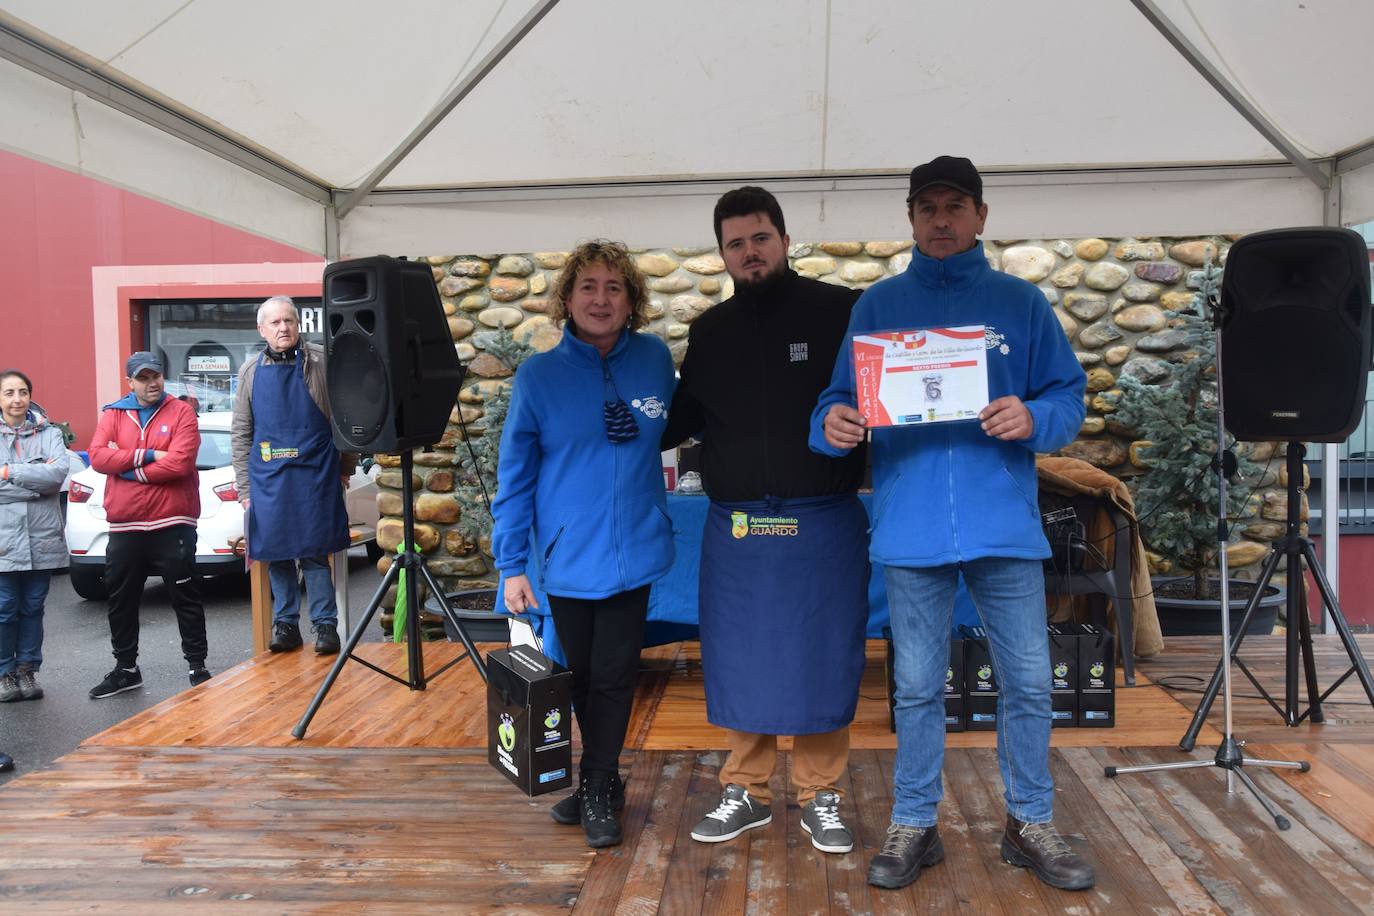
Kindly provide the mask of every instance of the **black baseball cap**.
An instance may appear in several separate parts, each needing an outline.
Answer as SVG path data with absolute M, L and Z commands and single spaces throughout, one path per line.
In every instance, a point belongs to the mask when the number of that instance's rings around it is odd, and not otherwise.
M 160 375 L 165 373 L 161 359 L 155 354 L 149 351 L 139 351 L 130 355 L 126 361 L 126 378 L 135 378 L 141 370 L 152 369 Z
M 922 191 L 931 186 L 940 185 L 947 186 L 981 200 L 983 187 L 981 176 L 971 161 L 967 158 L 942 155 L 914 168 L 910 176 L 910 187 L 907 199 L 908 204 Z

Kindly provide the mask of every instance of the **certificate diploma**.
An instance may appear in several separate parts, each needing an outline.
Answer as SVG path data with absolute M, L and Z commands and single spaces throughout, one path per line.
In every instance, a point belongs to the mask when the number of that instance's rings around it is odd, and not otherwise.
M 903 426 L 975 419 L 988 402 L 987 364 L 984 326 L 970 326 L 887 331 L 856 335 L 852 338 L 852 348 L 857 406 L 868 427 Z

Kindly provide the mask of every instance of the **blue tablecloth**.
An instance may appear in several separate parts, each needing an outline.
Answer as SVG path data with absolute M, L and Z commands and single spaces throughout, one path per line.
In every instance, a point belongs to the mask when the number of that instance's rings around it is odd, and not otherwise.
M 704 496 L 684 496 L 669 494 L 668 509 L 674 529 L 675 562 L 669 573 L 652 586 L 645 632 L 645 647 L 698 638 L 698 594 L 700 546 L 709 500 Z M 869 638 L 880 638 L 889 620 L 885 588 L 881 568 L 875 567 L 869 586 L 869 615 L 866 633 Z M 529 621 L 542 642 L 544 654 L 562 663 L 564 657 L 553 626 L 545 596 L 537 590 L 540 608 L 531 613 Z M 956 598 L 953 625 L 956 630 L 961 625 L 978 626 L 979 620 L 971 600 L 961 585 Z M 539 582 L 538 551 L 532 551 L 530 575 L 532 582 Z M 871 495 L 861 493 L 860 500 L 871 514 Z

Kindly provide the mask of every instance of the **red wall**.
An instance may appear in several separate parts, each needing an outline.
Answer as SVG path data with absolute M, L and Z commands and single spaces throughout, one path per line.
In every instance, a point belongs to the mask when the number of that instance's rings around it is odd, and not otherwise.
M 85 177 L 0 150 L 0 336 L 0 368 L 17 367 L 33 378 L 36 399 L 55 419 L 69 421 L 81 444 L 94 432 L 96 410 L 91 267 L 157 264 L 216 264 L 323 261 L 318 256 L 238 230 Z

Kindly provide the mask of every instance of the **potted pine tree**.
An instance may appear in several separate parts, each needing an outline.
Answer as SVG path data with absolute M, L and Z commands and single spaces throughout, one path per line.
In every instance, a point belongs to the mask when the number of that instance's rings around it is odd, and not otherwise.
M 1144 542 L 1184 575 L 1156 578 L 1154 595 L 1164 635 L 1220 633 L 1220 583 L 1216 572 L 1218 489 L 1214 460 L 1217 448 L 1216 342 L 1206 309 L 1210 295 L 1218 288 L 1222 271 L 1208 260 L 1203 269 L 1201 285 L 1187 309 L 1167 312 L 1174 327 L 1185 332 L 1189 349 L 1186 358 L 1174 365 L 1167 379 L 1150 383 L 1127 371 L 1118 380 L 1121 393 L 1114 419 L 1142 439 L 1135 447 L 1147 470 L 1132 482 L 1135 504 Z M 1238 466 L 1227 489 L 1228 544 L 1235 541 L 1233 521 L 1246 513 L 1249 492 L 1264 470 L 1234 448 Z M 1270 633 L 1285 597 L 1278 588 L 1270 585 L 1246 633 Z M 1233 628 L 1238 625 L 1245 605 L 1253 593 L 1253 583 L 1231 579 L 1229 589 Z

